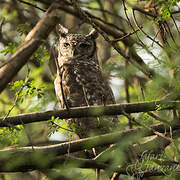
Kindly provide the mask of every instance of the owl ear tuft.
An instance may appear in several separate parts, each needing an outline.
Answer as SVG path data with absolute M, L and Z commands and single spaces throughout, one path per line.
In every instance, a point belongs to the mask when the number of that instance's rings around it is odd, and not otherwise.
M 97 30 L 94 29 L 86 36 L 91 39 L 96 39 L 98 37 L 98 33 Z
M 62 37 L 66 37 L 66 36 L 68 33 L 68 29 L 63 26 L 59 24 L 57 28 L 57 30 L 58 34 Z

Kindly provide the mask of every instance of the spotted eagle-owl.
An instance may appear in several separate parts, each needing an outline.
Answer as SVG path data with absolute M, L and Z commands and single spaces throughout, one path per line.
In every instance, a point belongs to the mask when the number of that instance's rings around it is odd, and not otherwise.
M 58 57 L 58 61 L 57 76 L 55 82 L 55 87 L 56 95 L 60 105 L 60 108 L 65 109 L 68 104 L 68 108 L 75 107 L 90 106 L 97 105 L 114 104 L 115 102 L 113 94 L 111 89 L 107 82 L 103 76 L 97 57 L 97 49 L 95 40 L 98 36 L 97 31 L 93 30 L 88 35 L 76 34 L 70 34 L 66 28 L 60 26 L 59 32 L 60 36 L 59 40 Z M 115 126 L 117 122 L 117 116 L 106 117 L 94 117 L 74 118 L 66 121 L 70 124 L 73 123 L 75 127 L 76 134 L 81 138 L 88 137 L 92 133 L 98 134 L 102 134 L 113 131 L 112 130 Z

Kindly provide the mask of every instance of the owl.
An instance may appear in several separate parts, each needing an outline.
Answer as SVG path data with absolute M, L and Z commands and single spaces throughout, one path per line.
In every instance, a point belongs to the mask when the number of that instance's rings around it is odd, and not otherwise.
M 97 30 L 92 30 L 89 34 L 85 35 L 79 34 L 73 34 L 69 33 L 67 29 L 61 26 L 60 25 L 59 34 L 59 45 L 58 49 L 57 70 L 57 76 L 55 80 L 55 89 L 57 98 L 61 109 L 71 108 L 71 107 L 94 106 L 99 105 L 114 104 L 115 100 L 111 89 L 107 81 L 104 77 L 99 64 L 97 56 L 97 50 L 96 41 L 95 41 L 98 36 Z M 111 131 L 116 126 L 117 122 L 117 116 L 105 116 L 103 117 L 89 117 L 68 119 L 67 122 L 69 125 L 73 124 L 76 134 L 81 138 L 89 137 L 92 133 L 96 134 L 103 134 Z

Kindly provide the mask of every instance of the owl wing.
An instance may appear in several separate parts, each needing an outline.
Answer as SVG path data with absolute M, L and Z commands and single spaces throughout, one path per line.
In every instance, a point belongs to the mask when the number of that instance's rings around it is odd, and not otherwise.
M 111 89 L 109 85 L 107 80 L 103 77 L 101 70 L 99 66 L 93 62 L 83 62 L 85 63 L 80 63 L 79 62 L 78 67 L 76 67 L 74 71 L 76 78 L 77 83 L 82 86 L 84 94 L 85 95 L 87 100 L 88 100 L 88 105 L 92 105 L 113 104 L 115 103 L 115 100 Z

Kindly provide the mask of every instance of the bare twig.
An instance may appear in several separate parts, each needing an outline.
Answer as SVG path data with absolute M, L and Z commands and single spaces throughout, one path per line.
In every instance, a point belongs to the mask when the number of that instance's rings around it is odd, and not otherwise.
M 162 48 L 164 47 L 159 43 L 159 42 L 155 40 L 151 37 L 141 28 L 140 27 L 138 24 L 135 14 L 135 10 L 134 9 L 132 10 L 133 14 L 134 21 L 137 27 L 142 33 L 146 35 L 147 39 L 148 38 L 157 44 Z
M 24 4 L 26 4 L 30 6 L 40 10 L 44 12 L 46 12 L 46 10 L 39 7 L 38 6 L 28 2 L 21 0 L 17 0 L 20 2 Z
M 180 32 L 176 22 L 174 18 L 172 13 L 171 12 L 171 17 L 173 21 L 178 32 L 180 35 Z
M 7 118 L 16 105 L 19 97 L 21 93 L 26 85 L 27 82 L 29 78 L 29 72 L 30 72 L 28 68 L 28 73 L 23 84 L 22 84 L 17 93 L 13 104 L 11 108 L 9 109 L 8 113 L 4 116 L 3 121 Z
M 166 21 L 163 23 L 167 25 L 166 26 L 169 32 L 170 36 L 174 43 L 176 43 L 172 33 L 171 30 L 171 29 Z M 166 29 L 166 31 L 167 31 L 167 30 Z
M 138 125 L 143 127 L 150 131 L 153 131 L 154 134 L 163 138 L 167 140 L 171 143 L 173 142 L 173 139 L 169 137 L 167 137 L 161 133 L 155 130 L 150 127 L 149 127 L 144 124 L 140 123 L 135 120 L 135 118 L 128 114 L 124 112 L 124 115 L 130 120 L 134 122 Z
M 133 7 L 133 9 L 140 12 L 145 15 L 147 15 L 153 18 L 157 18 L 157 15 L 150 13 L 152 12 L 145 11 L 142 9 L 137 7 Z
M 104 12 L 105 13 L 118 18 L 126 22 L 128 21 L 119 15 L 117 14 L 116 14 L 104 9 L 95 8 L 87 6 L 82 6 L 84 7 L 91 10 Z
M 126 38 L 127 38 L 132 35 L 138 32 L 140 30 L 138 29 L 125 35 L 123 37 L 112 40 L 110 41 L 114 42 L 121 41 Z M 141 26 L 141 28 L 142 28 L 142 27 Z
M 122 0 L 123 8 L 124 8 L 124 12 L 128 22 L 128 24 L 130 27 L 135 33 L 138 39 L 142 45 L 144 48 L 145 46 L 143 42 L 139 37 L 137 32 L 131 23 L 130 19 L 129 18 L 127 13 L 127 9 L 125 4 L 125 0 Z M 140 30 L 139 27 L 138 30 Z M 142 27 L 141 26 L 141 28 L 142 28 Z
M 75 132 L 70 129 L 65 128 L 59 125 L 52 121 L 49 122 L 53 125 L 55 125 L 62 129 L 70 132 Z

